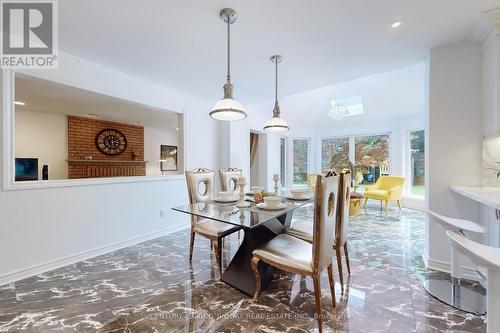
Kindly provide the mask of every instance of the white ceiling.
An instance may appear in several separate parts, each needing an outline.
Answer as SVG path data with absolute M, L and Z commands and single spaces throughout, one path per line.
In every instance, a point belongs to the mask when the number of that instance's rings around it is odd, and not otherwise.
M 394 69 L 424 61 L 430 47 L 463 39 L 469 34 L 483 11 L 500 6 L 500 0 L 349 0 L 252 0 L 209 0 L 150 0 L 146 1 L 128 0 L 67 0 L 59 2 L 60 50 L 181 91 L 213 102 L 221 97 L 225 76 L 225 49 L 226 27 L 218 17 L 219 9 L 230 6 L 239 12 L 239 20 L 232 27 L 233 80 L 235 97 L 245 104 L 271 99 L 273 95 L 273 64 L 267 59 L 274 54 L 282 54 L 280 95 L 287 95 Z M 405 18 L 405 24 L 396 32 L 388 28 L 398 18 Z
M 426 107 L 425 95 L 426 79 L 426 63 L 421 63 L 400 69 L 377 74 L 350 81 L 287 96 L 280 102 L 282 116 L 289 124 L 293 130 L 313 129 L 317 134 L 322 131 L 334 134 L 337 129 L 356 129 L 365 126 L 385 123 L 389 128 L 392 122 L 417 116 L 423 124 Z M 332 100 L 346 98 L 359 95 L 363 102 L 364 114 L 348 117 L 338 121 L 328 117 Z M 272 111 L 273 101 L 269 101 L 252 105 L 252 109 L 267 110 L 270 118 Z
M 98 119 L 144 126 L 154 128 L 165 130 L 174 131 L 178 128 L 178 119 L 179 115 L 176 113 L 151 109 L 142 105 L 68 86 L 49 81 L 22 75 L 16 74 L 15 83 L 15 100 L 25 103 L 24 106 L 16 105 L 16 109 L 79 116 L 96 115 Z

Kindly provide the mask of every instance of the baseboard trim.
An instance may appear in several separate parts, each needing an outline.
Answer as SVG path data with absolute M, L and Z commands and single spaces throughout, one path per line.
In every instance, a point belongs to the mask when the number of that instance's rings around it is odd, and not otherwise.
M 60 259 L 37 265 L 0 276 L 0 286 L 14 282 L 26 278 L 49 271 L 68 265 L 69 265 L 120 249 L 129 246 L 176 232 L 187 228 L 188 226 L 181 224 L 136 237 L 131 238 L 108 245 L 87 251 L 85 251 Z
M 424 262 L 427 268 L 447 273 L 449 274 L 451 271 L 451 265 L 447 262 L 442 261 L 424 257 Z M 475 272 L 476 269 L 471 267 L 466 266 L 462 266 L 462 277 L 470 280 L 477 281 L 478 281 L 478 277 Z

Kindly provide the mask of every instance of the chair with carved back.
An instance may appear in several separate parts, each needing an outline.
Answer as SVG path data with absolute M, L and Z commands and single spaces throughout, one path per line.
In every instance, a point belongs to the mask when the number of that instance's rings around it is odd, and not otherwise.
M 337 222 L 335 236 L 335 243 L 334 245 L 335 249 L 340 283 L 343 290 L 344 288 L 343 271 L 342 264 L 341 253 L 342 247 L 344 252 L 347 269 L 349 275 L 351 274 L 348 250 L 348 243 L 347 238 L 349 227 L 349 213 L 351 189 L 351 173 L 347 171 L 340 174 L 338 203 L 337 210 Z
M 219 171 L 220 181 L 220 185 L 221 191 L 236 191 L 237 189 L 238 178 L 242 175 L 242 170 L 237 168 L 230 168 L 232 167 L 225 169 L 220 169 Z
M 336 212 L 337 220 L 335 231 L 335 238 L 333 247 L 336 254 L 337 263 L 339 274 L 339 279 L 342 289 L 344 289 L 344 284 L 341 249 L 343 248 L 348 272 L 349 276 L 351 273 L 348 251 L 347 238 L 349 219 L 349 211 L 351 187 L 351 178 L 350 171 L 339 173 L 339 180 L 338 184 L 339 188 L 338 193 L 337 211 Z M 313 225 L 310 221 L 304 220 L 295 220 L 287 231 L 288 234 L 306 241 L 312 243 L 313 239 Z
M 285 233 L 280 234 L 264 245 L 254 250 L 251 264 L 256 280 L 256 290 L 253 301 L 257 301 L 261 288 L 261 279 L 258 265 L 261 261 L 281 270 L 305 276 L 311 276 L 313 280 L 319 331 L 322 331 L 321 287 L 320 274 L 327 268 L 333 305 L 335 308 L 335 288 L 333 276 L 333 247 L 337 215 L 336 211 L 338 191 L 339 176 L 332 172 L 326 175 L 318 175 L 316 180 L 315 191 L 313 227 L 313 239 L 311 243 Z
M 222 239 L 228 235 L 239 230 L 239 228 L 234 226 L 213 220 L 201 218 L 195 216 L 191 216 L 191 230 L 190 241 L 189 260 L 192 261 L 195 236 L 197 234 L 209 239 L 214 250 L 218 266 L 219 274 L 222 275 Z M 190 171 L 186 171 L 186 177 L 189 200 L 190 204 L 207 203 L 213 199 L 214 177 L 214 171 L 208 169 L 201 168 Z

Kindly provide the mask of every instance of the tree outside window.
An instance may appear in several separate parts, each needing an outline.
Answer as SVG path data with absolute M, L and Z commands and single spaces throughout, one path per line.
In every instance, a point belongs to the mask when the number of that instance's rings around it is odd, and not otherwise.
M 339 138 L 323 139 L 322 144 L 321 163 L 322 171 L 331 168 L 332 165 L 346 165 L 349 160 L 349 140 L 348 136 L 343 138 Z
M 355 162 L 356 170 L 362 173 L 363 177 L 363 180 L 361 184 L 371 184 L 377 181 L 380 176 L 388 174 L 389 160 L 389 135 L 374 135 L 372 136 L 363 136 L 355 138 Z
M 307 180 L 308 167 L 309 139 L 294 139 L 293 142 L 293 185 L 307 185 Z

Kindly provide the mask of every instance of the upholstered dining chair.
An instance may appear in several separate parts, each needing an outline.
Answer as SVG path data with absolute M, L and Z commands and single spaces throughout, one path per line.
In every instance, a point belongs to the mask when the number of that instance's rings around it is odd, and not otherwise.
M 242 174 L 242 170 L 237 168 L 230 168 L 232 167 L 225 169 L 220 169 L 219 171 L 220 181 L 220 185 L 221 191 L 236 191 L 237 189 L 237 185 L 238 179 Z
M 286 233 L 280 234 L 262 246 L 253 251 L 251 265 L 255 275 L 256 283 L 256 291 L 254 297 L 254 302 L 258 299 L 261 289 L 261 280 L 258 266 L 261 261 L 276 268 L 288 272 L 312 277 L 313 281 L 319 330 L 321 332 L 322 328 L 321 287 L 320 276 L 323 270 L 327 268 L 333 305 L 335 308 L 335 288 L 333 274 L 333 248 L 336 219 L 336 211 L 339 176 L 332 172 L 324 176 L 318 174 L 315 187 L 313 241 L 310 243 Z
M 191 227 L 189 260 L 192 261 L 195 236 L 197 234 L 209 239 L 215 252 L 217 262 L 220 276 L 222 274 L 222 239 L 228 235 L 239 230 L 239 228 L 234 226 L 213 220 L 200 218 L 195 216 L 191 216 Z M 193 204 L 211 201 L 213 199 L 214 177 L 214 171 L 208 169 L 201 168 L 190 171 L 186 171 L 186 178 L 190 205 Z
M 349 276 L 351 274 L 348 250 L 347 236 L 349 221 L 349 213 L 351 186 L 351 175 L 348 171 L 347 173 L 340 173 L 338 185 L 339 189 L 338 191 L 336 211 L 337 220 L 336 226 L 334 231 L 335 235 L 333 247 L 335 251 L 339 275 L 339 281 L 343 291 L 344 289 L 344 284 L 341 248 L 343 248 L 348 272 Z M 311 243 L 313 242 L 313 223 L 306 220 L 295 220 L 287 231 L 288 234 Z

